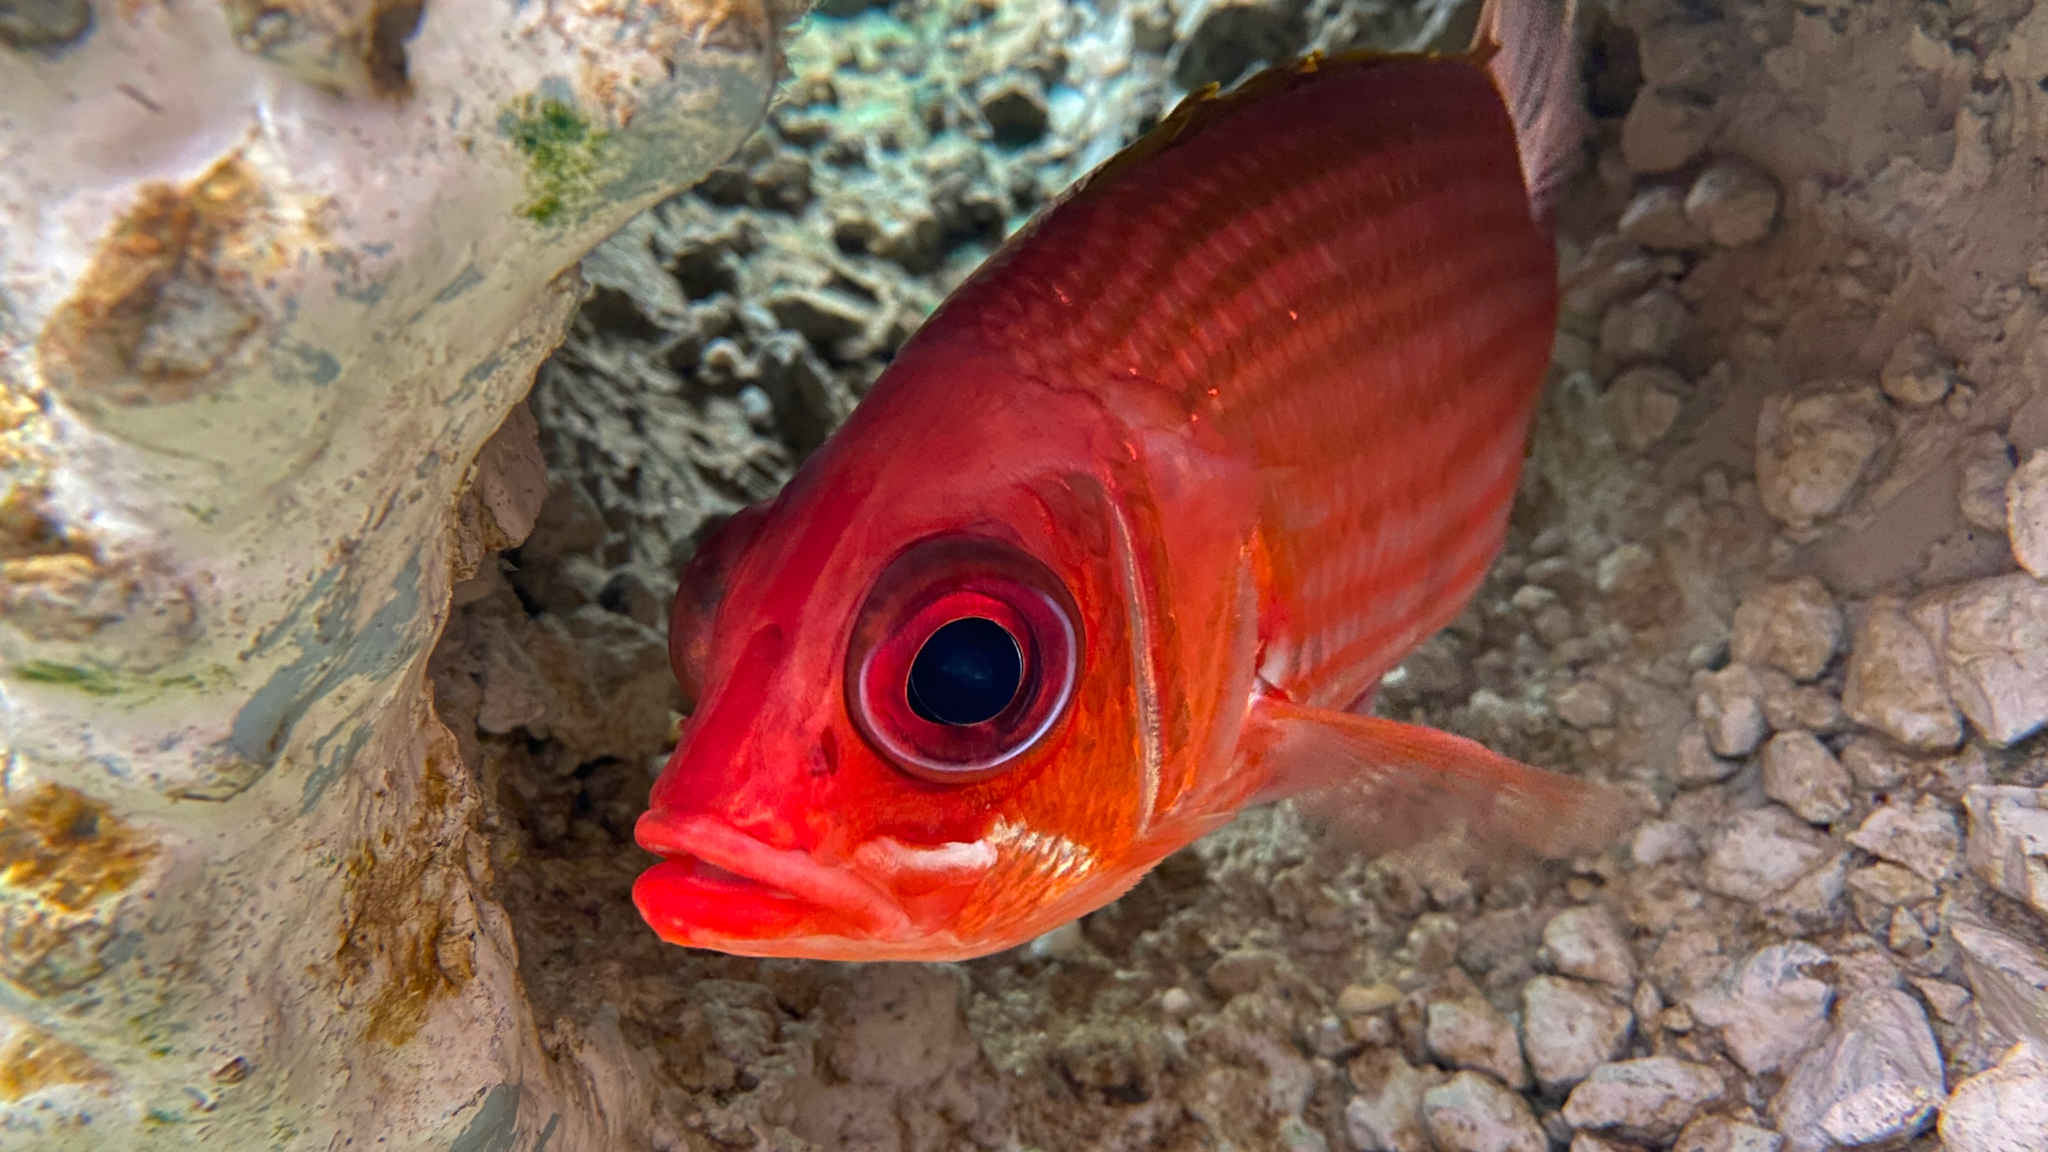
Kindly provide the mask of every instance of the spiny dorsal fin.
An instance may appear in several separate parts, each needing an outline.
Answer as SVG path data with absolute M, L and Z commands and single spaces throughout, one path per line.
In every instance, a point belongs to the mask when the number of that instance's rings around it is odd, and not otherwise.
M 1556 201 L 1580 161 L 1587 120 L 1578 88 L 1578 65 L 1574 38 L 1575 0 L 1485 0 L 1471 52 L 1473 59 L 1491 73 L 1513 120 L 1525 181 L 1535 218 L 1547 221 L 1555 210 Z

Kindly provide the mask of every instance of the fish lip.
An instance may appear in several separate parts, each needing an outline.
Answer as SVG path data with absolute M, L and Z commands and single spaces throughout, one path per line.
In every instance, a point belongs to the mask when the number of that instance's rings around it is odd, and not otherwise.
M 673 863 L 701 862 L 759 890 L 755 895 L 799 901 L 838 914 L 859 930 L 881 936 L 902 935 L 911 928 L 911 919 L 889 892 L 845 868 L 823 864 L 802 850 L 776 848 L 718 818 L 706 816 L 675 816 L 650 809 L 636 821 L 635 838 L 640 847 Z M 710 937 L 716 933 L 688 933 Z

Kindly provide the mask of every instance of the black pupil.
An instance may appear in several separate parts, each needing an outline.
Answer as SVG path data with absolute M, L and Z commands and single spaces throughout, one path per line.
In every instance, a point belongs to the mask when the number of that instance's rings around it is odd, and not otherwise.
M 1021 682 L 1022 668 L 1018 645 L 1010 633 L 994 621 L 979 617 L 963 617 L 944 624 L 932 633 L 915 656 L 909 674 L 907 692 L 911 709 L 922 718 L 935 723 L 958 726 L 982 723 L 1000 714 L 1017 694 Z

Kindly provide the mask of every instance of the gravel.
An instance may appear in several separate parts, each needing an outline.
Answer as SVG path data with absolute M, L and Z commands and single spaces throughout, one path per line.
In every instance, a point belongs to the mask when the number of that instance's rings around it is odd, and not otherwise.
M 1761 757 L 1763 786 L 1766 796 L 1786 806 L 1803 820 L 1813 824 L 1828 824 L 1843 819 L 1850 813 L 1852 781 L 1848 773 L 1826 746 L 1809 732 L 1779 732 L 1764 746 Z
M 1828 1040 L 1799 1061 L 1770 1105 L 1770 1114 L 1790 1152 L 1820 1152 L 1836 1144 L 1862 1146 L 1904 1139 L 1931 1125 L 1946 1094 L 1941 1056 L 1927 1018 L 1917 999 L 1892 987 L 1852 992 L 1837 1009 Z
M 1731 648 L 1735 661 L 1775 668 L 1797 680 L 1810 681 L 1822 675 L 1842 643 L 1844 624 L 1842 615 L 1831 594 L 1817 578 L 1806 576 L 1787 581 L 1766 585 L 1746 596 L 1735 612 Z
M 1686 1001 L 1697 1022 L 1720 1030 L 1722 1042 L 1731 1057 L 1752 1076 L 1780 1071 L 1822 1039 L 1834 995 L 1834 986 L 1812 973 L 1829 971 L 1831 956 L 1803 940 L 1764 948 L 1732 967 L 1714 989 Z
M 1702 1107 L 1721 1101 L 1727 1089 L 1722 1075 L 1711 1066 L 1669 1057 L 1651 1057 L 1604 1064 L 1572 1091 L 1563 1108 L 1564 1118 L 1576 1128 L 1596 1130 L 1626 1140 L 1657 1142 L 1671 1141 Z
M 1493 1080 L 1471 1072 L 1460 1072 L 1445 1083 L 1429 1089 L 1423 1096 L 1422 1109 L 1429 1135 L 1438 1152 L 1546 1152 L 1548 1144 L 1525 1099 Z
M 1907 612 L 1902 600 L 1882 596 L 1871 603 L 1852 644 L 1843 691 L 1843 707 L 1849 718 L 1883 733 L 1904 746 L 1921 751 L 1942 751 L 1954 748 L 1963 738 L 1961 722 L 1942 680 L 1942 670 L 1935 646 Z
M 1589 1075 L 1596 1067 L 1620 1054 L 1631 1033 L 1632 1015 L 1629 1008 L 1615 1001 L 1613 992 L 1588 983 L 1541 975 L 1525 984 L 1522 994 L 1522 1045 L 1538 1086 L 1548 1095 L 1560 1096 Z
M 1959 1082 L 1943 1108 L 1938 1130 L 1947 1152 L 2031 1152 L 2040 1146 L 2039 1134 L 2048 1133 L 2048 1057 L 2040 1050 L 2025 1044 L 2012 1047 L 1994 1067 Z

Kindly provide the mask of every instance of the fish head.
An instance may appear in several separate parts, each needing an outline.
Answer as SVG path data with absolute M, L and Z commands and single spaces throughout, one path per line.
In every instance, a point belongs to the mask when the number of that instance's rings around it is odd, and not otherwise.
M 1045 396 L 1033 412 L 905 401 L 919 393 L 902 384 L 876 392 L 774 502 L 739 515 L 704 544 L 680 580 L 670 639 L 676 674 L 696 704 L 635 832 L 640 846 L 665 858 L 639 878 L 633 895 L 644 917 L 667 941 L 739 954 L 861 960 L 942 960 L 986 954 L 1028 939 L 1114 898 L 1163 854 L 1142 844 L 1159 785 L 1158 714 L 1145 706 L 1141 561 L 1118 526 L 1109 486 L 1084 465 L 1103 449 L 1069 439 L 1089 418 L 1048 416 Z

